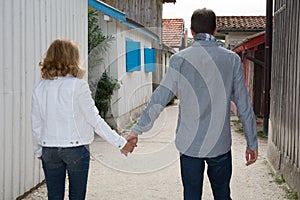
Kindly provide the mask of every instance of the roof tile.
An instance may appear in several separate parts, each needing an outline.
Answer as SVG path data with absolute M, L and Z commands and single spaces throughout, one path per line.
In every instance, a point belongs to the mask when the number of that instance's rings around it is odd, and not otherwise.
M 217 22 L 218 32 L 239 32 L 250 31 L 257 32 L 265 30 L 266 17 L 264 16 L 218 16 L 217 18 Z
M 163 19 L 162 22 L 162 42 L 166 45 L 170 47 L 180 47 L 181 43 L 181 40 L 184 28 L 184 20 L 181 18 L 176 18 L 172 19 Z

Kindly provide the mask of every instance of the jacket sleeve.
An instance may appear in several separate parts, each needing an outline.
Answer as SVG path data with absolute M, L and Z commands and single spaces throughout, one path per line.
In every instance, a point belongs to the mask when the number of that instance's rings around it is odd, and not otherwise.
M 42 123 L 43 123 L 40 112 L 38 101 L 35 93 L 33 91 L 32 97 L 31 116 L 31 123 L 33 140 L 34 148 L 34 152 L 36 157 L 41 157 L 42 155 L 42 147 L 39 143 L 42 132 Z
M 119 135 L 113 130 L 110 127 L 103 119 L 99 114 L 99 112 L 95 105 L 93 98 L 92 100 L 91 92 L 89 88 L 88 84 L 86 81 L 80 80 L 79 83 L 79 95 L 78 99 L 80 108 L 84 116 L 89 124 L 94 127 L 95 132 L 109 143 L 118 148 L 121 149 L 124 147 L 127 142 L 125 138 Z
M 132 131 L 139 135 L 143 133 L 144 132 L 146 132 L 152 128 L 155 121 L 165 107 L 176 94 L 178 90 L 178 70 L 180 65 L 178 60 L 179 58 L 173 56 L 170 60 L 170 65 L 166 73 L 166 74 L 160 84 L 153 93 L 148 104 L 142 112 L 141 115 L 137 121 L 137 123 L 132 127 Z
M 250 100 L 247 89 L 246 88 L 244 76 L 243 71 L 241 66 L 241 62 L 238 56 L 236 56 L 235 61 L 234 75 L 233 84 L 233 99 L 237 107 L 240 119 L 241 119 L 243 125 L 245 136 L 247 143 L 247 149 L 254 150 L 258 150 L 257 135 L 256 121 L 255 117 Z

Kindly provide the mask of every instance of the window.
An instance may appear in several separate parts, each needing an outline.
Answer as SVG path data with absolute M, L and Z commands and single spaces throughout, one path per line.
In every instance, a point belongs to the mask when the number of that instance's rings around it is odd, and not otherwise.
M 145 46 L 144 51 L 144 60 L 145 68 L 145 72 L 155 72 L 156 70 L 156 64 L 155 53 L 155 49 L 150 48 L 146 48 Z
M 140 71 L 141 69 L 141 57 L 140 42 L 136 42 L 132 40 L 128 39 L 126 39 L 126 72 Z

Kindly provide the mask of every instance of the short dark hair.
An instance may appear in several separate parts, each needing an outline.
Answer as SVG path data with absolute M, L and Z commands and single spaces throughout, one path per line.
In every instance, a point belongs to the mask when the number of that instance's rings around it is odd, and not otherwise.
M 216 17 L 215 13 L 212 10 L 204 8 L 202 9 L 198 9 L 194 11 L 192 16 L 191 19 L 191 28 L 196 34 L 200 33 L 204 33 L 213 34 L 214 30 L 215 32 L 216 24 Z

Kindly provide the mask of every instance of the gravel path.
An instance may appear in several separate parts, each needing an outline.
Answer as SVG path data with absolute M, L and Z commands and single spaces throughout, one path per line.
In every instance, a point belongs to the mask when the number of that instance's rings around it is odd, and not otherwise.
M 87 196 L 86 200 L 181 200 L 183 189 L 181 184 L 178 154 L 174 145 L 174 135 L 176 123 L 178 107 L 174 105 L 166 108 L 152 130 L 140 137 L 138 147 L 135 152 L 127 157 L 120 155 L 119 151 L 115 149 L 100 138 L 97 137 L 91 147 L 91 154 L 92 154 Z M 279 185 L 275 183 L 275 179 L 271 172 L 271 168 L 266 159 L 267 145 L 267 139 L 259 139 L 259 157 L 257 162 L 253 166 L 246 167 L 244 163 L 245 141 L 244 136 L 235 131 L 239 125 L 233 124 L 233 132 L 232 136 L 233 142 L 232 148 L 233 162 L 233 172 L 231 184 L 232 196 L 233 200 L 282 200 L 286 199 L 285 185 Z M 35 200 L 46 199 L 46 188 L 43 184 L 41 187 L 31 193 L 24 199 L 29 200 Z M 204 178 L 203 200 L 212 200 L 213 198 L 207 177 Z

